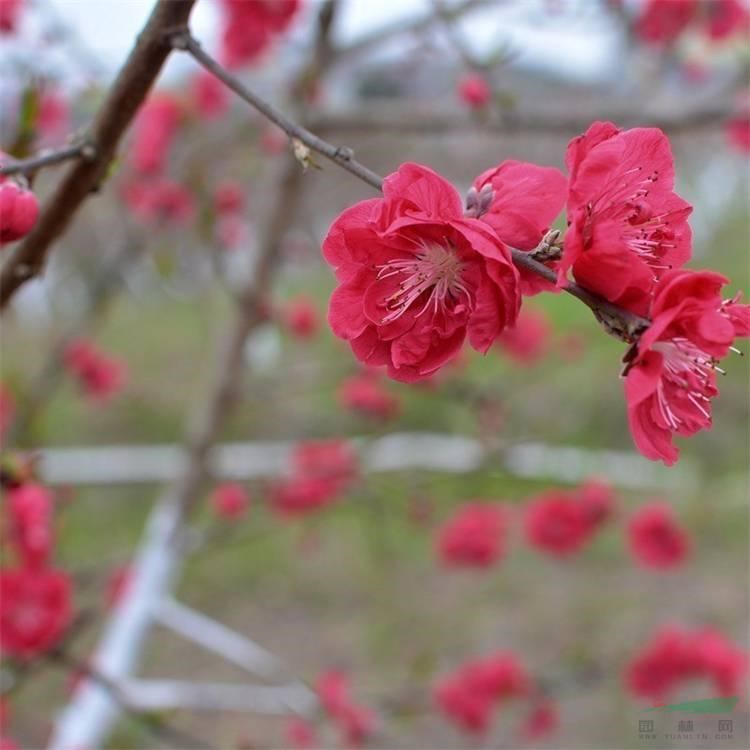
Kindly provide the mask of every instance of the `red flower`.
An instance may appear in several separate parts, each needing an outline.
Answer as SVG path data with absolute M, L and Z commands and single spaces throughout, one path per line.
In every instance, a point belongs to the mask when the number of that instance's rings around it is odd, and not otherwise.
M 211 120 L 220 117 L 227 112 L 230 106 L 229 91 L 225 84 L 208 71 L 202 69 L 193 78 L 191 82 L 191 94 L 195 110 L 202 119 Z
M 510 698 L 526 696 L 531 688 L 532 682 L 525 668 L 514 654 L 507 652 L 500 652 L 468 662 L 439 680 L 434 691 L 434 698 L 439 708 L 447 718 L 469 733 L 482 735 L 489 729 L 492 718 L 493 704 Z
M 566 160 L 570 173 L 568 204 L 569 228 L 565 235 L 563 256 L 559 268 L 559 283 L 564 283 L 566 273 L 571 267 L 577 282 L 609 299 L 642 314 L 645 310 L 654 281 L 667 269 L 680 266 L 689 259 L 691 251 L 691 233 L 687 220 L 693 208 L 673 191 L 674 171 L 673 158 L 667 137 L 657 128 L 637 128 L 621 132 L 612 123 L 598 122 L 569 144 Z
M 678 459 L 679 451 L 672 443 L 672 435 L 690 436 L 711 426 L 711 400 L 717 393 L 715 371 L 717 360 L 727 354 L 736 336 L 746 336 L 750 327 L 750 306 L 738 304 L 737 298 L 721 302 L 720 289 L 728 281 L 717 273 L 686 271 L 668 272 L 657 286 L 649 311 L 652 323 L 626 356 L 625 389 L 631 434 L 639 451 L 650 460 L 660 460 L 670 466 Z
M 698 665 L 698 670 L 711 679 L 717 693 L 721 696 L 730 696 L 739 694 L 746 685 L 745 678 L 748 667 L 748 657 L 747 653 L 735 645 L 719 632 L 711 629 L 696 632 L 693 638 L 695 653 L 695 659 Z
M 249 505 L 249 498 L 245 490 L 241 485 L 234 483 L 224 483 L 215 488 L 211 496 L 211 500 L 212 506 L 216 514 L 220 517 L 227 520 L 236 520 L 243 517 L 247 512 Z
M 158 92 L 151 95 L 141 109 L 136 119 L 134 141 L 132 151 L 132 162 L 135 169 L 144 174 L 157 175 L 164 171 L 168 152 L 182 118 L 182 104 L 171 94 L 164 92 Z
M 435 700 L 439 709 L 445 714 L 446 718 L 453 722 L 466 732 L 479 735 L 485 734 L 491 725 L 493 704 L 490 696 L 483 692 L 475 689 L 460 673 L 455 673 L 442 678 L 437 684 L 434 692 Z
M 634 695 L 658 701 L 664 700 L 676 689 L 680 682 L 695 676 L 696 670 L 691 647 L 689 634 L 681 628 L 667 627 L 657 632 L 650 642 L 638 653 L 627 667 L 625 675 L 627 686 Z
M 498 339 L 499 347 L 516 362 L 522 365 L 531 366 L 538 362 L 544 355 L 547 349 L 551 331 L 547 316 L 542 311 L 528 310 L 522 310 L 516 322 L 515 326 L 506 328 Z
M 666 504 L 652 504 L 642 508 L 633 515 L 628 526 L 628 535 L 631 552 L 638 562 L 647 567 L 662 569 L 672 568 L 680 565 L 689 554 L 690 542 L 688 535 L 678 524 L 673 509 Z
M 291 23 L 301 6 L 300 0 L 223 0 L 223 4 L 225 15 L 222 39 L 222 60 L 229 68 L 236 68 L 244 64 L 255 61 Z
M 485 223 L 489 224 L 503 243 L 521 250 L 530 251 L 535 249 L 563 208 L 567 192 L 567 179 L 558 169 L 509 160 L 480 174 L 475 180 L 467 198 L 467 215 L 482 219 Z M 524 295 L 532 295 L 544 290 L 551 291 L 555 289 L 554 285 L 531 272 L 520 269 L 521 290 Z
M 436 550 L 443 563 L 450 566 L 488 567 L 501 558 L 504 552 L 504 540 L 508 524 L 508 515 L 505 509 L 497 505 L 470 503 L 460 507 L 454 515 L 438 530 L 436 538 Z
M 293 453 L 292 458 L 292 465 L 294 473 L 298 476 L 304 476 L 331 480 L 342 488 L 349 485 L 358 473 L 357 458 L 350 444 L 343 440 L 333 439 L 299 443 Z
M 465 76 L 458 82 L 457 92 L 459 97 L 466 105 L 472 109 L 482 109 L 488 105 L 492 97 L 492 90 L 485 77 L 477 73 L 473 73 Z
M 658 701 L 664 701 L 685 682 L 699 678 L 707 678 L 712 681 L 717 694 L 721 696 L 731 696 L 741 692 L 749 661 L 746 652 L 731 643 L 725 636 L 714 630 L 707 630 L 691 632 L 679 627 L 664 627 L 657 632 L 648 644 L 633 659 L 625 671 L 625 681 L 630 691 L 636 696 Z
M 0 613 L 0 648 L 8 655 L 21 659 L 31 659 L 56 645 L 69 624 L 71 616 L 71 583 L 66 573 L 56 570 L 35 570 L 25 569 L 0 569 L 0 599 L 3 603 Z
M 541 494 L 527 504 L 524 514 L 524 526 L 527 539 L 531 545 L 554 556 L 563 557 L 577 552 L 589 541 L 593 527 L 586 513 L 585 507 L 577 497 L 560 491 L 553 490 Z
M 17 28 L 25 0 L 0 0 L 0 35 L 14 33 Z
M 320 326 L 317 311 L 313 301 L 308 297 L 301 295 L 296 298 L 288 302 L 283 312 L 283 318 L 286 328 L 296 337 L 302 339 L 308 339 L 315 336 L 318 332 Z
M 299 444 L 291 457 L 292 471 L 288 478 L 276 484 L 272 489 L 271 501 L 274 508 L 283 516 L 293 516 L 302 515 L 322 508 L 336 501 L 356 477 L 358 472 L 355 454 L 346 441 L 333 440 L 303 443 Z
M 222 217 L 239 213 L 244 209 L 245 199 L 245 189 L 240 183 L 232 180 L 225 180 L 216 186 L 213 196 L 214 209 L 217 215 Z
M 546 736 L 553 732 L 558 728 L 560 721 L 557 704 L 549 700 L 542 700 L 535 703 L 530 713 L 527 717 L 521 729 L 522 736 L 530 740 L 538 739 Z
M 377 419 L 387 420 L 397 415 L 400 410 L 400 403 L 397 397 L 385 389 L 378 373 L 371 371 L 366 371 L 348 378 L 342 382 L 339 392 L 339 398 L 342 405 L 346 408 Z
M 348 341 L 356 357 L 370 366 L 387 365 L 389 376 L 410 383 L 430 376 L 457 355 L 467 335 L 473 348 L 485 353 L 505 327 L 514 323 L 520 306 L 518 275 L 508 250 L 482 221 L 463 217 L 460 198 L 453 187 L 430 169 L 416 164 L 404 164 L 384 181 L 383 198 L 363 201 L 343 212 L 333 224 L 323 244 L 323 255 L 335 269 L 339 284 L 330 301 L 329 321 L 335 334 Z
M 11 538 L 24 568 L 42 568 L 48 563 L 52 551 L 53 541 L 53 517 L 52 496 L 48 489 L 39 484 L 29 483 L 10 490 L 8 494 L 8 513 L 10 521 Z
M 648 44 L 661 46 L 670 44 L 676 40 L 694 19 L 698 5 L 698 0 L 647 0 L 645 5 L 635 24 L 635 32 L 639 39 Z
M 29 233 L 35 224 L 39 213 L 39 206 L 37 198 L 33 192 L 22 187 L 12 181 L 0 177 L 0 246 L 20 239 Z
M 122 389 L 126 375 L 124 364 L 118 360 L 108 357 L 88 341 L 81 339 L 75 339 L 69 343 L 65 350 L 64 357 L 65 366 L 73 377 L 77 380 L 87 396 L 95 400 L 106 400 Z

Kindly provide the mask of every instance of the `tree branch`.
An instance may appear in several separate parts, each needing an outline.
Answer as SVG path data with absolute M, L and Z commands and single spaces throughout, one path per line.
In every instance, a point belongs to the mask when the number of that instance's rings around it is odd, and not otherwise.
M 346 147 L 338 147 L 322 139 L 301 125 L 294 122 L 274 106 L 258 96 L 205 52 L 198 41 L 186 30 L 181 30 L 171 37 L 174 47 L 188 52 L 197 62 L 223 82 L 247 103 L 284 130 L 293 141 L 297 141 L 330 160 L 376 189 L 382 190 L 383 178 L 364 165 L 354 159 L 352 150 Z M 589 307 L 608 333 L 627 342 L 631 342 L 650 325 L 649 321 L 615 305 L 574 282 L 568 282 L 562 289 Z M 535 260 L 527 252 L 511 247 L 514 264 L 555 283 L 557 278 L 553 270 Z
M 73 216 L 89 194 L 97 190 L 105 178 L 119 142 L 150 90 L 172 49 L 166 33 L 171 29 L 186 25 L 195 0 L 158 0 L 148 21 L 95 118 L 87 139 L 96 154 L 91 160 L 78 160 L 67 172 L 42 210 L 38 223 L 5 264 L 0 273 L 0 309 L 4 308 L 17 290 L 26 282 L 41 272 L 52 244 L 66 229 Z
M 28 174 L 41 168 L 58 164 L 74 159 L 83 158 L 90 161 L 96 159 L 96 148 L 87 141 L 44 152 L 36 156 L 20 160 L 16 160 L 4 165 L 0 165 L 0 176 L 4 176 L 16 174 Z

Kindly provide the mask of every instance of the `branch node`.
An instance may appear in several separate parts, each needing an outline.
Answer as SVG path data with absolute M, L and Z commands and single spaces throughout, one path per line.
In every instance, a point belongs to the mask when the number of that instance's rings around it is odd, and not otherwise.
M 165 36 L 172 48 L 183 51 L 187 51 L 190 47 L 191 43 L 199 45 L 198 41 L 194 40 L 187 26 L 178 26 L 165 31 Z
M 339 146 L 336 150 L 335 154 L 335 158 L 345 161 L 351 161 L 354 157 L 354 151 L 350 147 L 344 146 Z

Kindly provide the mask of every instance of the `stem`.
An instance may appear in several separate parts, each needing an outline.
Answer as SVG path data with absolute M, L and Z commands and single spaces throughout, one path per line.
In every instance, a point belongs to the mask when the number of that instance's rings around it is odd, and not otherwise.
M 43 153 L 23 160 L 16 160 L 5 165 L 0 165 L 0 176 L 6 176 L 20 173 L 27 174 L 42 168 L 58 164 L 70 160 L 81 158 L 90 160 L 96 158 L 96 149 L 91 143 L 82 142 Z

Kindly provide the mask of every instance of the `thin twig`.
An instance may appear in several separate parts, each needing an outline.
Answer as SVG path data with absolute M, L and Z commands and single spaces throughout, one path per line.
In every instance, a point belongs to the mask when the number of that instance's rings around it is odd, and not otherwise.
M 4 165 L 0 165 L 0 176 L 4 176 L 16 174 L 28 174 L 42 168 L 59 164 L 71 160 L 81 158 L 91 160 L 96 157 L 96 149 L 92 144 L 84 142 L 49 151 L 43 152 L 36 156 L 20 160 L 16 160 Z
M 327 158 L 376 189 L 382 190 L 383 178 L 355 159 L 350 148 L 338 147 L 322 139 L 301 125 L 294 122 L 271 104 L 253 92 L 203 50 L 199 42 L 186 30 L 180 30 L 171 36 L 173 47 L 186 51 L 206 69 L 224 83 L 246 102 L 284 130 L 290 138 L 303 144 L 312 150 Z M 589 307 L 608 333 L 630 343 L 650 325 L 649 321 L 615 305 L 605 299 L 573 282 L 568 282 L 562 289 Z M 535 260 L 527 252 L 514 248 L 510 248 L 515 265 L 530 271 L 555 284 L 558 276 L 553 270 Z
M 154 83 L 172 49 L 165 35 L 167 30 L 186 25 L 195 0 L 158 0 L 146 25 L 138 37 L 136 43 L 96 116 L 87 139 L 95 151 L 95 157 L 90 160 L 79 159 L 71 166 L 42 210 L 36 226 L 3 266 L 0 275 L 0 309 L 4 308 L 19 288 L 42 271 L 51 246 L 65 230 L 80 206 L 90 194 L 98 189 L 105 178 L 119 143 Z
M 323 140 L 302 126 L 294 122 L 272 105 L 259 97 L 203 50 L 202 45 L 187 31 L 183 30 L 175 33 L 170 37 L 174 48 L 186 51 L 206 69 L 224 83 L 240 97 L 283 130 L 292 139 L 298 140 L 316 152 L 331 160 L 360 179 L 377 189 L 381 189 L 383 178 L 353 159 L 351 149 L 335 146 Z

